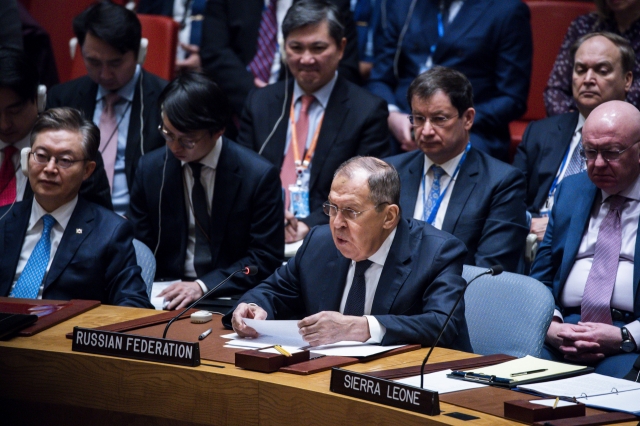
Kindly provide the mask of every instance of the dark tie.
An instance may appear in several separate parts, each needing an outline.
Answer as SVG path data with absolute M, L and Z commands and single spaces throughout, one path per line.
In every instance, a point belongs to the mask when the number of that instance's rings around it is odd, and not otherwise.
M 270 82 L 269 81 L 277 43 L 276 39 L 277 35 L 276 0 L 271 0 L 268 6 L 263 10 L 258 37 L 256 54 L 250 63 L 249 68 L 255 77 L 266 83 Z
M 193 162 L 188 164 L 192 170 L 194 181 L 191 196 L 192 196 L 193 212 L 195 219 L 195 235 L 196 237 L 194 259 L 194 266 L 197 276 L 201 277 L 212 269 L 212 256 L 209 242 L 210 228 L 210 217 L 208 213 L 206 193 L 200 178 L 201 174 L 202 164 Z
M 612 324 L 610 305 L 612 294 L 616 279 L 619 262 L 619 258 L 621 246 L 621 230 L 620 211 L 626 197 L 617 195 L 613 195 L 608 198 L 609 210 L 599 227 L 594 256 L 592 265 L 586 282 L 581 305 L 581 321 Z
M 202 33 L 203 15 L 206 4 L 206 0 L 193 0 L 191 7 L 191 23 L 190 44 L 200 46 L 201 43 Z
M 8 145 L 3 149 L 4 157 L 3 161 L 0 167 L 0 207 L 6 205 L 13 203 L 15 201 L 17 193 L 16 178 L 15 174 L 16 172 L 12 157 L 18 150 L 12 145 Z
M 364 311 L 366 292 L 366 284 L 364 274 L 372 263 L 370 260 L 364 260 L 356 263 L 355 272 L 350 290 L 348 295 L 343 314 L 348 315 L 360 316 L 364 315 Z

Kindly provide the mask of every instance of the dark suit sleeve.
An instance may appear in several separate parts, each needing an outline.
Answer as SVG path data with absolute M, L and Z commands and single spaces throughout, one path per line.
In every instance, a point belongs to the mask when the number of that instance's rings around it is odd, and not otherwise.
M 98 151 L 96 159 L 96 168 L 90 177 L 83 182 L 79 192 L 80 195 L 87 200 L 104 207 L 109 210 L 113 210 L 113 207 L 111 199 L 111 190 L 105 170 L 101 153 Z
M 523 135 L 522 141 L 518 146 L 512 165 L 521 171 L 525 177 L 526 193 L 526 199 L 527 210 L 531 213 L 533 217 L 538 217 L 539 215 L 538 209 L 534 206 L 535 198 L 537 192 L 537 188 L 529 188 L 531 176 L 531 172 L 530 168 L 535 167 L 535 160 L 531 151 L 531 144 L 532 130 L 535 124 L 532 121 L 527 127 Z
M 525 113 L 530 83 L 533 49 L 529 7 L 519 1 L 513 13 L 505 14 L 499 24 L 501 28 L 499 39 L 499 45 L 491 47 L 497 50 L 494 79 L 496 87 L 495 94 L 487 102 L 475 104 L 476 114 L 473 126 L 487 132 L 496 127 L 500 127 Z
M 152 222 L 148 215 L 153 211 L 157 212 L 157 208 L 151 210 L 147 203 L 148 198 L 145 191 L 143 176 L 144 175 L 143 156 L 138 162 L 137 170 L 140 171 L 134 175 L 134 183 L 130 191 L 130 204 L 126 216 L 132 224 L 134 231 L 135 238 L 142 242 L 153 251 L 157 243 L 158 230 L 153 228 Z
M 266 173 L 251 187 L 243 188 L 253 192 L 252 216 L 250 225 L 249 242 L 246 254 L 227 267 L 214 270 L 200 278 L 210 290 L 213 287 L 235 271 L 249 265 L 254 265 L 258 267 L 258 278 L 269 276 L 281 263 L 284 256 L 284 210 L 282 202 L 280 181 L 278 172 L 273 166 L 269 166 Z M 242 294 L 254 286 L 255 280 L 246 280 L 236 279 L 229 282 L 213 295 L 217 297 Z
M 255 136 L 254 121 L 254 112 L 252 107 L 255 101 L 253 101 L 256 91 L 254 90 L 249 93 L 246 99 L 240 118 L 240 127 L 237 139 L 237 143 L 253 151 L 257 152 L 261 149 L 257 144 Z
M 515 272 L 519 270 L 525 246 L 525 241 L 529 230 L 526 225 L 525 186 L 524 176 L 518 171 L 511 169 L 508 175 L 501 180 L 493 192 L 488 216 L 485 221 L 475 255 L 475 265 L 489 267 L 498 264 L 503 266 L 504 270 Z
M 240 114 L 246 95 L 254 86 L 254 78 L 244 62 L 232 48 L 231 32 L 225 0 L 209 0 L 204 11 L 203 33 L 200 54 L 204 70 L 211 75 L 224 91 L 231 103 L 236 113 Z M 245 13 L 252 13 L 251 9 Z M 261 19 L 257 19 L 258 25 Z
M 422 305 L 421 313 L 414 315 L 375 315 L 376 319 L 387 329 L 381 344 L 390 345 L 414 342 L 427 346 L 433 344 L 454 304 L 466 284 L 461 275 L 463 262 L 466 255 L 466 250 L 463 243 L 455 238 L 440 239 L 437 246 L 421 247 L 434 250 L 433 262 L 429 265 L 429 274 L 415 270 L 411 273 L 424 274 L 421 279 L 427 280 L 431 279 L 431 283 L 425 283 L 422 298 L 414 303 Z M 442 346 L 451 346 L 461 330 L 466 329 L 464 315 L 464 303 L 461 301 L 445 330 L 439 343 Z
M 123 221 L 114 228 L 113 232 L 109 237 L 106 253 L 109 260 L 106 267 L 105 280 L 107 284 L 106 293 L 110 304 L 124 306 L 152 308 L 146 290 L 146 286 L 141 276 L 141 269 L 137 264 L 135 250 L 133 244 L 133 232 L 132 225 L 127 221 Z

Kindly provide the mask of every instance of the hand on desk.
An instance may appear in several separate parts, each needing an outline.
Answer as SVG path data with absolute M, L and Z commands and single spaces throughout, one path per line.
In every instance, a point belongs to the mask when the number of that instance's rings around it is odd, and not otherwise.
M 267 312 L 263 309 L 256 305 L 250 305 L 246 303 L 240 303 L 233 312 L 232 319 L 232 326 L 235 332 L 241 337 L 258 337 L 258 333 L 252 328 L 246 325 L 243 320 L 245 318 L 260 320 L 265 320 L 267 317 Z
M 621 336 L 620 328 L 608 324 L 587 322 L 580 322 L 577 324 L 567 324 L 559 322 L 554 319 L 551 324 L 547 333 L 547 342 L 563 353 L 565 358 L 570 361 L 589 364 L 597 362 L 603 359 L 607 356 L 619 353 L 622 339 Z
M 182 309 L 187 307 L 191 303 L 203 295 L 202 289 L 198 283 L 194 282 L 183 282 L 185 281 L 172 284 L 159 293 L 157 297 L 164 297 L 165 301 L 170 302 L 166 308 L 167 310 Z
M 298 220 L 294 215 L 294 214 L 288 211 L 285 211 L 285 243 L 290 244 L 301 240 L 307 235 L 309 231 L 309 227 L 304 223 Z
M 308 342 L 310 346 L 318 346 L 343 341 L 355 341 L 364 342 L 371 338 L 367 318 L 363 316 L 351 316 L 343 315 L 338 312 L 330 311 L 325 311 L 306 317 L 298 322 L 299 331 L 304 340 Z

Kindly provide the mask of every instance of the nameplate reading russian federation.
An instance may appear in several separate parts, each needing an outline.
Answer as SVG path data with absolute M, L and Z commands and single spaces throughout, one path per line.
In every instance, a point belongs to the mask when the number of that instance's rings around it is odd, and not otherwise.
M 330 389 L 333 392 L 361 399 L 428 415 L 440 415 L 438 392 L 406 385 L 338 368 L 333 368 L 331 376 Z
M 97 330 L 78 327 L 74 327 L 72 349 L 74 351 L 127 358 L 194 367 L 200 365 L 199 342 L 188 342 L 106 331 Z

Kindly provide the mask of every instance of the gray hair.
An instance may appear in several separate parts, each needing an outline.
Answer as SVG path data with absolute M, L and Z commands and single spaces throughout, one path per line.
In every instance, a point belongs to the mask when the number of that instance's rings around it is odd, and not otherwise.
M 369 199 L 376 205 L 384 203 L 394 204 L 400 206 L 400 179 L 397 171 L 393 166 L 375 157 L 370 157 L 356 156 L 342 163 L 338 168 L 334 174 L 334 178 L 341 174 L 351 178 L 356 170 L 363 170 L 368 172 Z
M 54 130 L 65 130 L 82 134 L 82 148 L 84 159 L 88 160 L 95 161 L 100 143 L 100 132 L 97 126 L 92 122 L 84 118 L 82 112 L 72 108 L 65 107 L 63 108 L 53 108 L 45 111 L 39 115 L 33 127 L 30 140 L 31 147 L 38 135 L 44 132 Z
M 607 39 L 617 47 L 620 53 L 622 69 L 623 73 L 626 74 L 630 71 L 632 72 L 634 68 L 636 57 L 635 53 L 629 41 L 625 38 L 619 35 L 609 32 L 595 32 L 591 33 L 588 33 L 579 38 L 570 48 L 570 54 L 573 62 L 575 63 L 575 55 L 577 51 L 584 42 L 589 39 L 597 36 L 601 36 Z

